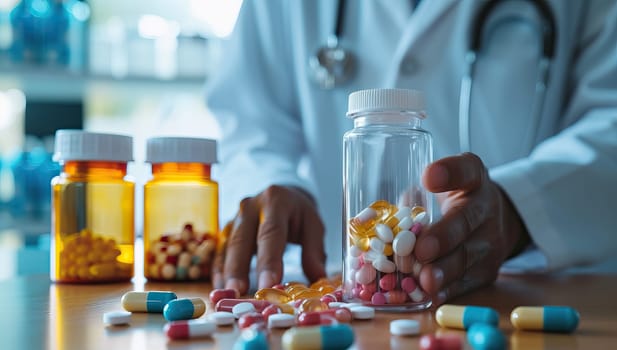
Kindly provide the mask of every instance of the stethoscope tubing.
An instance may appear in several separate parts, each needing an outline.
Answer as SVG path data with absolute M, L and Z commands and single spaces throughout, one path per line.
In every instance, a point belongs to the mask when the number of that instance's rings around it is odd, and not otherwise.
M 542 42 L 542 53 L 539 62 L 532 106 L 531 116 L 534 123 L 532 141 L 535 141 L 539 127 L 549 79 L 550 68 L 556 48 L 557 29 L 554 17 L 549 5 L 545 0 L 491 0 L 480 9 L 473 20 L 473 25 L 469 40 L 469 47 L 464 60 L 466 66 L 460 85 L 459 108 L 459 142 L 460 152 L 471 152 L 471 100 L 474 82 L 474 75 L 478 56 L 482 48 L 482 35 L 489 16 L 495 10 L 496 6 L 507 1 L 528 1 L 533 5 L 540 16 L 541 20 Z

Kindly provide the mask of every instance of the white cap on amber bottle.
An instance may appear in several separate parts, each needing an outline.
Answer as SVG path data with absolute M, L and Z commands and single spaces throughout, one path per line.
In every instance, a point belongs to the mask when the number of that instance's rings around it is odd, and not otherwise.
M 155 137 L 147 139 L 146 158 L 146 162 L 155 164 L 160 163 L 174 162 L 179 163 L 196 163 L 211 164 L 217 162 L 217 144 L 215 140 L 201 138 L 179 137 Z
M 128 162 L 133 160 L 133 142 L 132 137 L 123 135 L 89 132 L 81 130 L 74 130 L 65 129 L 56 131 L 55 138 L 55 148 L 53 156 L 53 160 L 58 162 L 73 161 L 103 161 Z

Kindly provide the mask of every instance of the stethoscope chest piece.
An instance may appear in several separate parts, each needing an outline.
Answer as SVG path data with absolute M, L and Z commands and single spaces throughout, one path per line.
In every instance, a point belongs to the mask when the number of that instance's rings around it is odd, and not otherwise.
M 312 78 L 318 86 L 324 89 L 331 89 L 344 83 L 350 79 L 354 75 L 355 69 L 355 57 L 350 51 L 343 48 L 338 44 L 338 38 L 334 37 L 328 39 L 327 45 L 320 47 L 313 56 L 309 57 L 309 67 Z

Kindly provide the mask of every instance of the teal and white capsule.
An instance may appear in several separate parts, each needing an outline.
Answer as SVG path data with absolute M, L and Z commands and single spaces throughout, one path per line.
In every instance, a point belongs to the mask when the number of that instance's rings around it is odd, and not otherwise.
M 170 321 L 185 320 L 194 319 L 199 317 L 205 313 L 206 309 L 206 305 L 204 301 L 200 298 L 186 298 L 184 299 L 179 299 L 170 301 L 164 308 L 163 313 L 166 320 Z
M 287 350 L 331 350 L 346 349 L 352 345 L 354 341 L 354 332 L 350 325 L 346 324 L 335 324 L 313 327 L 303 327 L 291 328 L 284 333 L 282 339 L 283 348 Z
M 499 320 L 499 316 L 496 310 L 488 307 L 470 306 L 463 306 L 444 304 L 436 310 L 436 319 L 438 324 L 443 327 L 462 329 L 468 329 L 473 323 L 483 323 L 498 326 Z
M 514 309 L 511 313 L 510 318 L 511 322 L 516 329 L 523 330 L 533 330 L 549 332 L 557 332 L 568 333 L 572 332 L 577 328 L 579 321 L 579 315 L 578 311 L 571 307 L 565 306 L 541 306 L 537 307 L 523 306 Z
M 502 332 L 496 327 L 492 325 L 484 323 L 473 323 L 467 331 L 467 340 L 474 350 L 506 350 L 506 339 Z
M 132 312 L 162 313 L 166 304 L 171 301 L 177 299 L 177 297 L 175 293 L 168 291 L 156 291 L 140 292 L 132 291 L 124 294 L 121 300 L 121 304 L 125 310 Z

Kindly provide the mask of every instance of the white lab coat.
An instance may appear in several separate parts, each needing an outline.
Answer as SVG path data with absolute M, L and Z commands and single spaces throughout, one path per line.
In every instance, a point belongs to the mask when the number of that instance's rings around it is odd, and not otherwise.
M 349 83 L 333 90 L 322 90 L 309 79 L 307 60 L 334 30 L 337 1 L 245 0 L 234 33 L 227 43 L 222 65 L 210 82 L 207 102 L 221 125 L 220 164 L 215 175 L 221 186 L 221 220 L 233 218 L 241 198 L 256 194 L 271 184 L 297 185 L 307 189 L 318 201 L 319 209 L 327 228 L 327 252 L 330 262 L 341 264 L 342 136 L 353 124 L 345 116 L 348 93 L 360 89 L 382 87 L 414 88 L 425 91 L 428 117 L 422 125 L 433 134 L 436 158 L 459 153 L 458 126 L 459 92 L 472 17 L 481 5 L 481 1 L 425 0 L 413 11 L 408 0 L 348 0 L 341 44 L 352 50 L 358 59 L 356 77 Z M 471 151 L 479 155 L 490 170 L 491 177 L 504 188 L 519 211 L 535 244 L 546 259 L 548 269 L 601 261 L 617 252 L 617 61 L 617 1 L 571 1 L 551 0 L 551 5 L 557 24 L 557 46 L 540 121 L 531 120 L 540 40 L 531 26 L 519 22 L 502 25 L 490 31 L 477 66 L 471 105 Z M 515 6 L 527 6 L 523 0 Z

